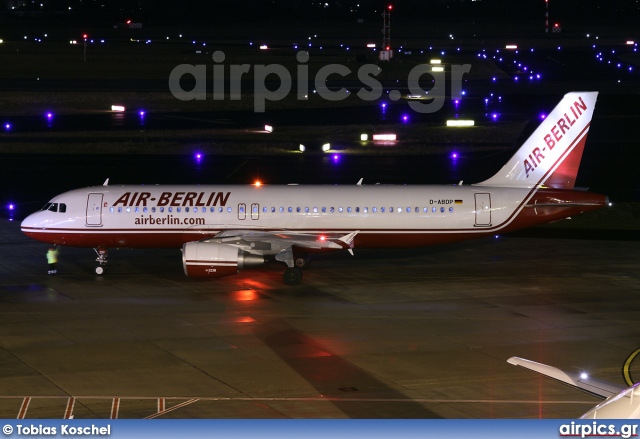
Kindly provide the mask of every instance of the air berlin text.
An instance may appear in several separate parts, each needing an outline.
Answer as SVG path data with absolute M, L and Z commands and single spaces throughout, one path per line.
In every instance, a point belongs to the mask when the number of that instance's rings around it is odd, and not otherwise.
M 524 159 L 523 163 L 527 179 L 530 174 L 545 158 L 544 152 L 548 149 L 550 152 L 576 122 L 587 109 L 587 106 L 580 96 L 579 101 L 575 101 L 568 111 L 554 124 L 548 133 L 544 137 L 545 146 L 541 149 L 536 146 L 528 155 L 528 159 Z
M 160 207 L 165 206 L 199 206 L 203 207 L 216 206 L 225 206 L 231 193 L 229 192 L 168 192 L 163 192 L 158 196 L 148 192 L 125 192 L 113 205 L 114 207 L 119 205 L 126 206 L 139 206 L 146 207 L 148 202 L 156 202 L 156 206 Z

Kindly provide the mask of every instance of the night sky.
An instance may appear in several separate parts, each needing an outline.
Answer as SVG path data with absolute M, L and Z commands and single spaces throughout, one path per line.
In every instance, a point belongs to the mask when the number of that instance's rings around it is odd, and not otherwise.
M 142 21 L 152 20 L 165 24 L 173 22 L 231 22 L 304 20 L 309 21 L 348 21 L 360 19 L 377 19 L 387 4 L 393 3 L 395 19 L 432 22 L 442 20 L 452 21 L 465 20 L 525 20 L 544 14 L 545 0 L 397 0 L 390 2 L 375 0 L 243 0 L 221 1 L 193 0 L 4 0 L 5 11 L 29 11 L 43 13 L 63 12 L 97 20 L 117 20 L 130 18 Z M 640 19 L 640 3 L 636 0 L 549 0 L 550 13 L 559 19 L 572 21 L 601 22 L 615 23 L 619 21 L 629 23 Z

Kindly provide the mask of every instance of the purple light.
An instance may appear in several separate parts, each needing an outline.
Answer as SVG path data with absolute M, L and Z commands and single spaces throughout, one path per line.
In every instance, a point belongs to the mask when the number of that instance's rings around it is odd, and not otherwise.
M 407 116 L 406 114 L 402 116 L 402 120 L 404 123 L 408 122 L 409 116 L 408 118 L 408 114 Z
M 382 103 L 381 106 L 384 110 L 385 109 L 387 105 L 386 103 Z
M 7 131 L 11 129 L 11 125 L 10 123 L 6 123 L 5 126 L 5 130 L 7 130 Z
M 545 113 L 541 113 L 540 115 L 540 119 L 543 120 L 546 118 L 546 114 Z
M 142 119 L 145 115 L 145 111 L 140 111 L 139 114 Z
M 203 157 L 203 154 L 199 152 L 198 152 L 194 154 L 194 156 L 197 162 L 200 163 Z
M 49 112 L 49 113 L 46 114 L 46 116 L 48 119 L 52 119 L 53 115 L 53 114 Z
M 491 116 L 494 121 L 497 120 L 498 116 L 498 114 L 496 113 L 492 113 L 492 115 Z
M 9 204 L 8 207 L 9 210 L 12 211 L 13 211 L 15 207 L 14 204 Z
M 334 162 L 340 161 L 339 160 L 340 156 L 338 154 L 334 154 L 333 157 Z
M 454 102 L 456 106 L 459 104 L 459 100 L 457 98 Z
M 454 159 L 457 159 L 458 157 L 458 156 L 457 152 L 453 152 L 451 156 L 453 160 Z

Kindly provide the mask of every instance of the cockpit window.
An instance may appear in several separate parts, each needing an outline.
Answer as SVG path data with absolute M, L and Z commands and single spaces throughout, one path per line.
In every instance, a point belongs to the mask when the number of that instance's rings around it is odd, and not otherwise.
M 59 212 L 58 211 L 58 203 L 48 203 L 40 210 L 45 211 Z
M 47 211 L 65 213 L 66 211 L 66 204 L 62 203 L 47 203 L 42 207 L 41 211 Z

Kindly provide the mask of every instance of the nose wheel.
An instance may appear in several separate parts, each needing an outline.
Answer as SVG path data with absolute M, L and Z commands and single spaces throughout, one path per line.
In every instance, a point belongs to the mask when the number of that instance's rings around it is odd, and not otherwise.
M 97 255 L 96 261 L 98 264 L 94 270 L 96 275 L 102 275 L 104 274 L 107 262 L 108 252 L 106 248 L 98 247 L 93 249 Z

